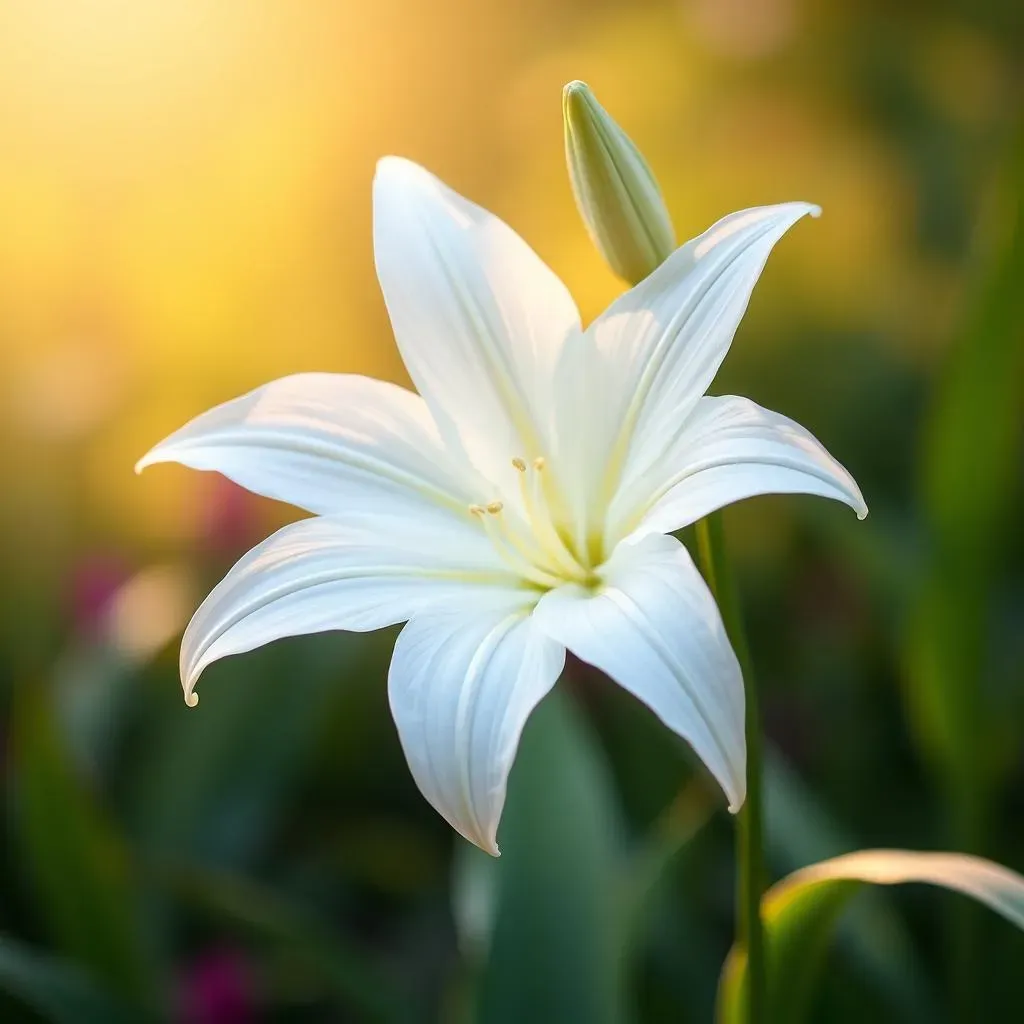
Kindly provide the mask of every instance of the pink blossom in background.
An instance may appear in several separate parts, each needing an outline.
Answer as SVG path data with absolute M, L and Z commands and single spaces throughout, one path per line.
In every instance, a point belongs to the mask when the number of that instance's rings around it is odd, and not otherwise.
M 216 555 L 227 555 L 233 557 L 239 552 L 251 546 L 261 535 L 262 530 L 258 508 L 260 500 L 251 493 L 220 474 L 210 473 L 203 476 L 199 491 L 195 516 L 195 533 L 207 552 Z
M 72 569 L 67 586 L 67 599 L 68 610 L 76 633 L 85 640 L 98 641 L 106 635 L 106 620 L 115 596 L 130 576 L 129 570 L 122 560 L 110 553 L 96 552 L 84 555 Z
M 253 1024 L 257 1019 L 254 975 L 251 966 L 240 952 L 228 949 L 209 951 L 193 961 L 184 974 L 180 984 L 180 1024 Z

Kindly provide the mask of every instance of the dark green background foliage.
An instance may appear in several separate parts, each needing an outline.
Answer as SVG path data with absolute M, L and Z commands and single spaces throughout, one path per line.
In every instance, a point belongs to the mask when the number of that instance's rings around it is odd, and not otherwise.
M 498 862 L 465 845 L 422 800 L 408 774 L 387 709 L 385 677 L 393 635 L 300 637 L 210 668 L 195 712 L 180 701 L 175 638 L 152 656 L 130 657 L 74 613 L 75 567 L 98 552 L 136 570 L 159 560 L 187 564 L 207 588 L 261 531 L 214 544 L 149 545 L 96 524 L 75 450 L 61 450 L 51 496 L 61 520 L 41 544 L 26 526 L 20 459 L 4 481 L 0 556 L 0 726 L 4 739 L 4 865 L 0 881 L 0 997 L 3 1021 L 240 1023 L 321 1021 L 597 1024 L 711 1020 L 718 976 L 732 939 L 733 829 L 720 795 L 686 749 L 629 696 L 577 663 L 529 724 L 511 780 Z M 792 34 L 775 48 L 718 53 L 725 91 L 793 91 L 854 148 L 868 147 L 888 170 L 900 260 L 857 271 L 873 295 L 859 314 L 801 301 L 802 282 L 767 272 L 714 392 L 745 394 L 806 424 L 855 474 L 872 512 L 863 524 L 842 507 L 811 498 L 760 498 L 725 513 L 765 709 L 768 860 L 773 878 L 826 856 L 871 845 L 976 852 L 1024 871 L 1024 232 L 1023 9 L 1017 2 L 799 4 L 763 1 L 749 7 L 788 20 Z M 815 1022 L 1024 1020 L 1024 936 L 955 895 L 913 887 L 860 894 L 842 919 L 809 1007 Z M 563 78 L 586 77 L 649 156 L 674 212 L 685 208 L 689 175 L 733 172 L 703 163 L 700 132 L 664 141 L 671 118 L 633 124 L 602 89 L 602 63 L 583 54 Z M 668 6 L 569 3 L 524 6 L 532 57 L 569 48 L 591 18 L 670 18 Z M 820 245 L 822 275 L 844 276 L 843 236 L 798 227 L 810 274 Z M 525 89 L 526 120 L 549 119 L 543 145 L 560 145 L 558 89 L 540 107 Z M 680 60 L 712 49 L 679 17 Z M 776 194 L 779 176 L 759 196 L 752 185 L 730 205 L 818 195 Z M 498 148 L 473 155 L 479 183 L 503 158 Z M 499 80 L 466 107 L 510 104 Z M 452 127 L 449 109 L 442 130 L 462 153 L 476 145 Z M 361 191 L 353 232 L 365 232 L 369 193 Z M 438 19 L 464 18 L 463 5 L 445 3 Z M 755 16 L 739 3 L 726 5 L 738 23 Z M 822 220 L 843 215 L 840 190 Z M 695 235 L 721 208 L 678 233 Z M 732 159 L 746 159 L 740 125 Z

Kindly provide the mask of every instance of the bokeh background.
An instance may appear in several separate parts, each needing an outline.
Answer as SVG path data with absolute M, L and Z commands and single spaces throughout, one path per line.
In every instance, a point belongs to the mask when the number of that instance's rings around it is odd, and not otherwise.
M 760 498 L 726 514 L 763 698 L 768 745 L 768 840 L 772 875 L 862 845 L 976 851 L 1024 870 L 1024 534 L 1021 530 L 1024 398 L 1024 9 L 1014 0 L 890 4 L 801 0 L 387 0 L 296 3 L 262 0 L 1 0 L 0 24 L 0 731 L 3 741 L 3 871 L 0 875 L 0 1011 L 5 1021 L 345 1022 L 710 1021 L 720 966 L 732 938 L 732 821 L 689 752 L 628 696 L 577 664 L 528 728 L 513 776 L 498 863 L 466 847 L 416 793 L 387 712 L 385 676 L 392 635 L 296 639 L 214 666 L 203 679 L 201 708 L 186 710 L 177 681 L 176 642 L 192 608 L 239 554 L 293 514 L 208 475 L 163 466 L 134 477 L 135 458 L 193 414 L 281 374 L 318 368 L 405 380 L 372 271 L 370 183 L 377 156 L 411 156 L 511 223 L 568 283 L 588 320 L 622 289 L 593 250 L 573 206 L 562 157 L 560 87 L 585 78 L 654 165 L 682 239 L 736 208 L 796 198 L 821 203 L 824 217 L 798 226 L 772 257 L 715 391 L 743 393 L 804 423 L 854 472 L 873 511 L 862 525 L 844 508 L 811 498 Z M 1005 923 L 948 894 L 909 888 L 862 897 L 831 948 L 811 1019 L 825 1021 L 1021 1020 L 1024 940 Z

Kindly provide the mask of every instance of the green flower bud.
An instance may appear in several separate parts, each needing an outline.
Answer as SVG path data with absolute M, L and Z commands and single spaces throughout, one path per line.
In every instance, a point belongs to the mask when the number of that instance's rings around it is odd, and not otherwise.
M 585 82 L 575 81 L 565 86 L 563 93 L 563 117 L 567 164 L 578 208 L 594 242 L 614 271 L 629 283 L 636 284 L 660 265 L 675 248 L 674 230 L 657 183 L 639 150 L 599 103 Z

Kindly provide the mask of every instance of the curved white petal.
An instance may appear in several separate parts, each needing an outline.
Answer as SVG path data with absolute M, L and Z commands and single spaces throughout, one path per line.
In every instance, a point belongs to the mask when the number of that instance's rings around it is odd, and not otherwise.
M 594 591 L 568 586 L 545 594 L 533 615 L 543 629 L 585 662 L 591 663 L 649 706 L 667 726 L 689 742 L 725 791 L 732 812 L 738 810 L 745 797 L 744 693 L 740 667 L 728 640 L 714 599 L 683 546 L 675 538 L 655 535 L 633 544 L 621 544 L 603 571 L 603 583 Z
M 389 674 L 389 701 L 413 777 L 426 798 L 459 833 L 485 851 L 497 856 L 496 834 L 505 799 L 507 779 L 525 722 L 533 709 L 555 683 L 564 666 L 565 648 L 537 628 L 523 601 L 496 608 L 467 610 L 447 615 L 426 614 L 412 618 L 398 637 Z
M 613 504 L 609 520 L 613 536 L 618 522 L 624 533 L 635 526 L 641 533 L 668 533 L 692 523 L 729 503 L 756 495 L 772 493 L 800 493 L 818 495 L 847 503 L 863 520 L 868 510 L 856 481 L 807 430 L 789 418 L 766 409 L 743 397 L 703 397 L 658 465 L 638 478 L 625 480 Z
M 557 371 L 562 403 L 556 431 L 560 471 L 573 473 L 574 516 L 578 532 L 586 529 L 586 517 L 607 506 L 628 463 L 634 475 L 654 467 L 664 455 L 666 435 L 670 438 L 709 386 L 727 352 L 770 251 L 789 227 L 806 214 L 818 214 L 818 208 L 804 202 L 742 210 L 721 220 L 703 234 L 682 246 L 645 280 L 615 301 L 587 330 L 583 339 L 571 341 Z M 578 428 L 583 416 L 589 429 Z
M 357 375 L 306 373 L 281 378 L 201 414 L 153 448 L 136 466 L 137 471 L 158 462 L 178 462 L 196 469 L 218 471 L 251 491 L 322 514 L 354 508 L 388 507 L 413 509 L 419 505 L 440 504 L 464 510 L 468 502 L 477 500 L 447 461 L 429 411 L 419 395 L 389 383 Z
M 395 156 L 379 161 L 373 189 L 374 246 L 377 271 L 399 349 L 418 391 L 424 396 L 443 432 L 492 477 L 511 472 L 510 458 L 542 456 L 552 400 L 552 370 L 566 337 L 580 332 L 578 312 L 565 287 L 518 235 L 493 215 L 458 195 L 418 165 Z
M 438 510 L 410 521 L 384 512 L 307 519 L 285 527 L 243 556 L 200 606 L 185 631 L 180 652 L 180 672 L 187 703 L 194 703 L 193 687 L 204 669 L 218 659 L 254 649 L 279 638 L 333 630 L 367 631 L 408 619 L 419 611 L 466 599 L 483 603 L 522 599 L 523 592 L 496 557 L 493 547 L 467 514 L 466 525 Z

